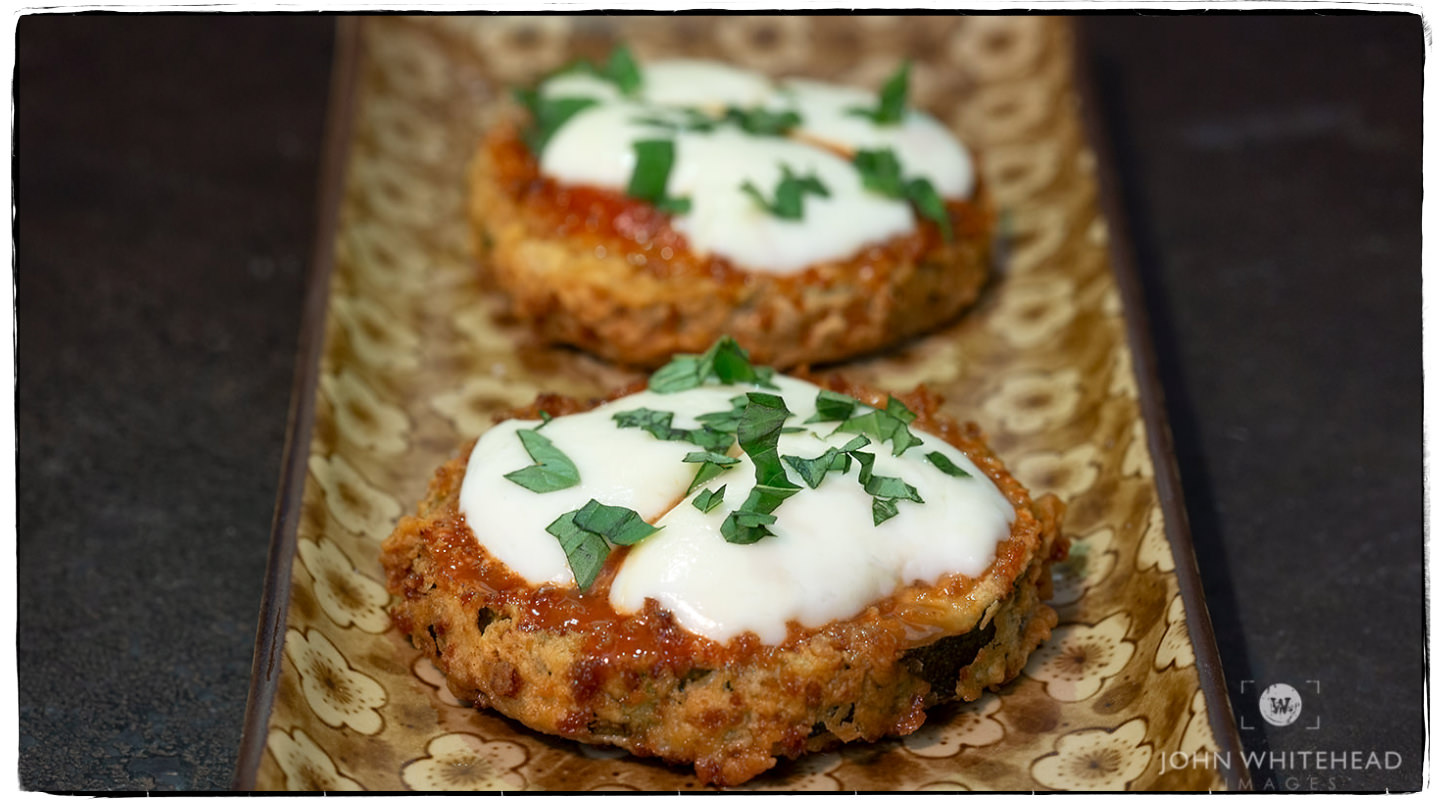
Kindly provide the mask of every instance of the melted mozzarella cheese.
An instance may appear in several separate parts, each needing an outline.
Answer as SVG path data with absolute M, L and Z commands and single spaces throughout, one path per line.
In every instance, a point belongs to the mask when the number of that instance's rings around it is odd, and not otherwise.
M 819 261 L 849 256 L 865 245 L 908 232 L 914 227 L 914 217 L 909 205 L 866 192 L 851 164 L 828 152 L 781 138 L 751 136 L 739 131 L 725 129 L 713 133 L 682 136 L 677 144 L 678 157 L 668 184 L 669 196 L 691 198 L 691 211 L 672 218 L 672 227 L 686 237 L 693 251 L 701 254 L 716 253 L 745 268 L 765 268 L 777 274 L 797 272 Z M 799 220 L 778 218 L 759 206 L 742 188 L 747 181 L 770 201 L 783 175 L 781 166 L 788 166 L 797 176 L 815 175 L 828 190 L 829 197 L 805 194 L 803 215 Z
M 697 107 L 702 109 L 723 111 L 726 106 L 749 107 L 761 105 L 774 92 L 771 82 L 760 74 L 739 68 L 709 61 L 680 59 L 661 61 L 646 65 L 643 69 L 642 96 L 653 104 L 672 107 Z
M 855 615 L 870 603 L 907 584 L 932 582 L 949 573 L 979 576 L 993 560 L 997 542 L 1008 535 L 1016 514 L 995 485 L 959 451 L 934 436 L 914 431 L 922 443 L 895 457 L 889 444 L 872 444 L 875 475 L 897 476 L 916 487 L 925 503 L 900 502 L 898 515 L 874 527 L 869 496 L 858 482 L 858 464 L 848 473 L 830 472 L 818 488 L 803 487 L 775 510 L 774 536 L 746 546 L 726 542 L 720 528 L 726 516 L 743 503 L 754 485 L 755 468 L 747 456 L 704 487 L 714 490 L 725 487 L 724 502 L 704 514 L 685 492 L 698 466 L 682 461 L 693 445 L 657 439 L 642 429 L 616 427 L 613 415 L 642 406 L 674 413 L 673 428 L 696 428 L 698 414 L 730 410 L 730 399 L 755 387 L 711 385 L 673 394 L 644 392 L 619 399 L 588 412 L 554 419 L 541 432 L 575 463 L 582 479 L 577 487 L 537 494 L 502 477 L 532 463 L 515 432 L 536 422 L 506 421 L 483 435 L 472 453 L 460 496 L 460 508 L 482 545 L 532 584 L 574 582 L 560 544 L 544 530 L 555 518 L 591 500 L 632 509 L 661 530 L 631 548 L 610 586 L 610 603 L 620 613 L 636 612 L 652 597 L 688 631 L 722 642 L 751 631 L 768 645 L 783 642 L 790 621 L 813 627 Z M 828 435 L 836 424 L 803 425 L 814 412 L 816 386 L 791 378 L 775 378 L 792 413 L 785 424 L 807 429 L 780 435 L 779 453 L 811 458 L 854 437 Z M 952 478 L 924 457 L 937 450 L 971 475 Z
M 583 73 L 562 74 L 545 82 L 539 90 L 548 97 L 575 96 L 596 99 L 600 104 L 576 114 L 554 133 L 539 160 L 542 174 L 567 184 L 625 190 L 635 167 L 634 141 L 664 137 L 674 141 L 676 153 L 666 191 L 670 198 L 690 198 L 692 210 L 671 220 L 697 255 L 716 255 L 753 272 L 791 275 L 815 264 L 849 258 L 862 248 L 912 231 L 917 223 L 908 203 L 866 191 L 848 156 L 858 149 L 894 148 L 907 177 L 926 177 L 943 197 L 963 198 L 973 193 L 974 177 L 968 153 L 944 127 L 928 115 L 910 110 L 899 125 L 881 126 L 848 110 L 877 104 L 874 93 L 805 80 L 791 80 L 778 87 L 758 73 L 713 62 L 673 59 L 646 65 L 637 97 L 624 100 L 611 82 Z M 791 137 L 757 136 L 726 123 L 708 132 L 656 126 L 655 119 L 672 118 L 680 108 L 695 108 L 716 116 L 728 106 L 798 111 L 803 120 Z M 789 221 L 772 215 L 740 189 L 747 180 L 772 200 L 784 165 L 801 176 L 813 172 L 830 191 L 829 198 L 806 194 L 803 218 Z
M 772 103 L 777 109 L 795 109 L 803 120 L 797 129 L 799 135 L 847 151 L 889 148 L 894 151 L 907 177 L 921 177 L 929 180 L 942 197 L 960 199 L 969 197 L 974 187 L 973 167 L 967 151 L 945 127 L 928 114 L 908 109 L 898 125 L 880 125 L 851 110 L 873 108 L 876 103 L 875 95 L 861 90 L 806 79 L 790 79 L 783 83 L 777 101 Z

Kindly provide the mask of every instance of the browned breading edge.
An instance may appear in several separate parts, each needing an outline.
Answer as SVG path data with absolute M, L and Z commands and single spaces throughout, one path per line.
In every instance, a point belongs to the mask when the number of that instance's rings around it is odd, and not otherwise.
M 998 545 L 996 561 L 977 579 L 953 575 L 933 584 L 913 584 L 851 616 L 816 629 L 793 626 L 786 643 L 768 647 L 748 633 L 724 646 L 681 630 L 652 599 L 636 617 L 599 617 L 574 627 L 535 619 L 558 595 L 554 586 L 516 588 L 475 538 L 458 511 L 458 495 L 471 443 L 437 471 L 415 517 L 403 518 L 381 551 L 396 625 L 439 666 L 455 696 L 494 709 L 536 730 L 590 743 L 609 744 L 674 763 L 692 763 L 701 780 L 715 785 L 737 785 L 774 766 L 779 756 L 794 757 L 841 742 L 908 734 L 923 724 L 926 708 L 950 700 L 973 700 L 1017 675 L 1036 646 L 1048 637 L 1058 617 L 1042 600 L 1050 595 L 1050 564 L 1066 554 L 1059 526 L 1063 506 L 1053 495 L 1032 499 L 986 447 L 977 427 L 957 423 L 937 412 L 938 399 L 921 389 L 901 399 L 918 414 L 915 426 L 951 442 L 980 466 L 1014 505 L 1017 515 L 1010 536 Z M 548 395 L 512 416 L 561 415 L 594 406 Z M 881 406 L 884 396 L 831 379 L 817 382 Z M 652 648 L 624 642 L 627 627 L 657 641 Z
M 925 223 L 920 233 L 867 248 L 849 260 L 820 263 L 794 276 L 741 271 L 721 261 L 694 257 L 682 244 L 660 256 L 658 250 L 593 228 L 594 210 L 571 210 L 556 203 L 564 195 L 549 189 L 522 165 L 528 154 L 517 156 L 514 126 L 501 125 L 481 144 L 471 164 L 469 214 L 483 271 L 507 295 L 513 311 L 548 341 L 576 346 L 615 362 L 653 369 L 677 353 L 699 353 L 727 333 L 749 349 L 755 361 L 783 368 L 840 360 L 891 346 L 946 324 L 976 299 L 987 277 L 993 217 L 980 191 L 974 203 L 954 203 L 951 212 L 957 240 L 945 245 Z

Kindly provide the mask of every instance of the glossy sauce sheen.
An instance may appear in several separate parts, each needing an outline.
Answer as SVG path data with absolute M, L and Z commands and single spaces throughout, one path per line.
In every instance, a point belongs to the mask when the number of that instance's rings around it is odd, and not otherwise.
M 935 436 L 915 430 L 922 443 L 895 457 L 889 444 L 872 443 L 876 475 L 897 476 L 916 487 L 926 503 L 900 502 L 898 515 L 876 527 L 871 523 L 870 498 L 857 481 L 857 470 L 830 473 L 819 488 L 804 487 L 776 510 L 775 536 L 745 546 L 726 543 L 719 529 L 724 517 L 743 502 L 754 484 L 754 467 L 747 456 L 704 487 L 726 487 L 724 503 L 702 514 L 684 492 L 698 466 L 682 459 L 697 447 L 684 442 L 661 440 L 640 429 L 616 427 L 614 414 L 641 406 L 674 413 L 673 428 L 695 428 L 697 414 L 730 410 L 730 399 L 754 387 L 710 385 L 674 394 L 638 393 L 609 402 L 590 411 L 555 418 L 541 430 L 580 470 L 580 485 L 548 493 L 535 493 L 502 477 L 532 463 L 515 432 L 540 423 L 521 419 L 503 422 L 481 437 L 470 454 L 458 506 L 488 555 L 503 564 L 481 578 L 499 591 L 508 590 L 492 574 L 507 570 L 517 593 L 551 594 L 537 603 L 549 621 L 603 622 L 648 615 L 655 626 L 645 634 L 682 630 L 722 644 L 749 634 L 771 646 L 785 641 L 796 625 L 813 628 L 854 615 L 903 586 L 936 581 L 949 574 L 977 577 L 994 561 L 996 545 L 1009 535 L 1016 511 L 988 476 L 962 453 Z M 558 541 L 544 529 L 557 517 L 591 500 L 632 509 L 661 531 L 609 559 L 606 570 L 586 595 L 575 595 L 568 564 Z M 853 438 L 853 434 L 828 435 L 836 423 L 820 423 L 780 438 L 780 454 L 812 458 Z M 775 378 L 792 415 L 785 424 L 799 426 L 813 413 L 817 386 L 792 378 Z M 938 451 L 971 475 L 950 477 L 924 457 Z M 665 612 L 657 615 L 645 609 L 651 600 Z
M 849 258 L 863 248 L 915 232 L 918 224 L 909 204 L 864 190 L 850 158 L 858 148 L 893 148 L 907 176 L 927 178 L 944 198 L 960 201 L 974 193 L 974 173 L 968 153 L 944 127 L 926 114 L 909 110 L 897 125 L 879 125 L 850 111 L 854 108 L 873 108 L 878 101 L 873 93 L 806 80 L 792 80 L 773 85 L 761 75 L 716 63 L 677 60 L 646 65 L 637 97 L 623 100 L 614 85 L 592 76 L 571 73 L 550 79 L 539 88 L 549 98 L 593 98 L 601 103 L 576 114 L 553 134 L 539 160 L 540 175 L 563 185 L 624 191 L 635 168 L 634 141 L 665 138 L 675 144 L 675 162 L 668 179 L 667 195 L 691 200 L 691 210 L 666 219 L 696 255 L 719 257 L 746 271 L 790 275 L 819 263 Z M 796 111 L 804 120 L 789 137 L 751 135 L 729 124 L 706 133 L 655 125 L 654 119 L 680 120 L 675 111 L 685 107 L 718 115 L 728 106 Z M 782 176 L 782 165 L 801 176 L 814 175 L 828 188 L 829 197 L 806 195 L 801 220 L 779 219 L 762 208 L 740 188 L 748 181 L 770 200 Z

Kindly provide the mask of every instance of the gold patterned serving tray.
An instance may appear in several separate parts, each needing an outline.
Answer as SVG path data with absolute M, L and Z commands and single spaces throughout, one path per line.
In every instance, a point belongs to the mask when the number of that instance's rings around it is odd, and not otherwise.
M 498 716 L 458 704 L 435 669 L 391 626 L 377 553 L 382 539 L 421 496 L 430 473 L 464 441 L 489 427 L 493 413 L 546 391 L 597 396 L 635 376 L 573 351 L 544 347 L 504 317 L 495 294 L 479 282 L 464 225 L 465 164 L 511 84 L 527 82 L 578 54 L 600 56 L 620 37 L 642 58 L 675 55 L 719 58 L 779 75 L 796 73 L 876 88 L 904 57 L 913 58 L 912 96 L 975 147 L 1009 235 L 1006 267 L 970 313 L 947 329 L 882 356 L 842 365 L 845 374 L 886 390 L 924 384 L 946 395 L 949 413 L 978 422 L 1017 476 L 1035 492 L 1055 492 L 1067 501 L 1071 557 L 1058 567 L 1054 600 L 1062 622 L 1015 682 L 971 705 L 934 711 L 927 725 L 906 738 L 845 747 L 781 765 L 746 790 L 1213 790 L 1236 784 L 1238 744 L 1200 594 L 1152 375 L 1137 378 L 1133 357 L 1149 358 L 1145 341 L 1127 267 L 1111 263 L 1111 222 L 1101 211 L 1096 156 L 1082 118 L 1072 28 L 1062 18 L 988 17 L 429 17 L 342 19 L 324 211 L 262 619 L 236 787 L 265 790 L 681 790 L 702 788 L 687 770 L 538 734 Z

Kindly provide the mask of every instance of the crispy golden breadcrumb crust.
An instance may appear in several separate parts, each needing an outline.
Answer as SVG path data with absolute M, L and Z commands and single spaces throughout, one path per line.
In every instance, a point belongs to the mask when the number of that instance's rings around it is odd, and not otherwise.
M 676 353 L 698 353 L 727 333 L 750 350 L 753 360 L 783 368 L 834 361 L 884 348 L 939 327 L 976 300 L 987 276 L 994 219 L 981 189 L 973 200 L 947 202 L 955 240 L 946 244 L 933 224 L 923 221 L 915 233 L 866 247 L 849 260 L 820 263 L 792 276 L 743 271 L 720 258 L 696 256 L 653 206 L 594 188 L 562 186 L 540 177 L 536 161 L 517 136 L 513 123 L 498 126 L 480 145 L 471 166 L 469 214 L 483 271 L 507 294 L 514 314 L 531 323 L 544 339 L 581 348 L 615 362 L 655 368 Z
M 403 518 L 382 549 L 396 625 L 444 672 L 455 696 L 506 715 L 540 731 L 590 743 L 615 745 L 639 755 L 692 764 L 702 781 L 735 786 L 775 766 L 778 756 L 794 757 L 838 743 L 911 733 L 924 722 L 926 708 L 946 701 L 971 700 L 1014 677 L 1056 623 L 1056 613 L 1041 601 L 1051 594 L 1050 564 L 1066 554 L 1059 527 L 1064 506 L 1051 495 L 1033 500 L 985 445 L 978 428 L 939 415 L 938 398 L 921 389 L 901 399 L 919 416 L 914 424 L 958 447 L 993 480 L 1017 511 L 1012 533 L 997 546 L 996 559 L 980 578 L 951 575 L 934 584 L 915 583 L 847 618 L 813 629 L 793 624 L 784 644 L 767 646 L 748 633 L 724 645 L 689 634 L 651 599 L 639 614 L 619 616 L 608 606 L 608 584 L 623 550 L 616 551 L 590 592 L 526 584 L 486 552 L 458 512 L 458 495 L 472 443 L 437 471 L 415 516 Z M 509 416 L 535 419 L 541 410 L 557 416 L 594 406 L 547 395 Z M 817 382 L 882 407 L 885 397 L 833 378 Z

